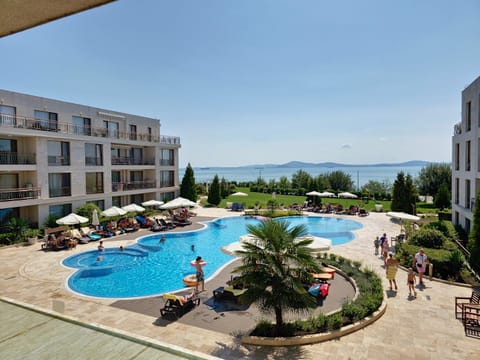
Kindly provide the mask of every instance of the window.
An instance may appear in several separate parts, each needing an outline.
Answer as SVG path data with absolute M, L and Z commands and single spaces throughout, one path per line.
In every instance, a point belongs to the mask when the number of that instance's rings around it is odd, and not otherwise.
M 139 182 L 143 181 L 143 172 L 141 171 L 131 171 L 130 174 L 130 181 L 133 182 Z
M 170 187 L 175 185 L 174 180 L 174 171 L 160 171 L 160 185 L 159 183 L 160 188 L 166 187 Z
M 73 129 L 73 133 L 79 135 L 91 135 L 91 120 L 92 119 L 79 116 L 72 116 Z
M 121 197 L 119 196 L 115 196 L 113 197 L 112 198 L 112 206 L 122 207 L 121 201 Z
M 147 127 L 147 141 L 150 141 L 151 143 L 152 139 L 152 129 L 151 127 Z
M 455 178 L 455 204 L 459 204 L 459 178 Z
M 93 194 L 102 193 L 104 192 L 103 183 L 103 172 L 94 172 L 92 173 L 86 173 L 86 193 L 89 194 Z
M 137 126 L 135 125 L 130 125 L 129 128 L 130 128 L 130 132 L 129 136 L 130 140 L 137 140 Z
M 465 230 L 467 234 L 470 232 L 471 227 L 471 223 L 470 219 L 466 218 L 465 219 Z
M 71 173 L 49 173 L 49 196 L 54 197 L 71 196 Z
M 72 213 L 72 204 L 62 204 L 58 205 L 53 205 L 49 206 L 49 215 L 51 215 L 59 217 L 63 217 L 71 213 Z
M 1 125 L 14 126 L 16 123 L 16 108 L 11 106 L 4 105 L 0 105 L 0 123 Z
M 130 161 L 129 163 L 133 165 L 142 165 L 143 163 L 143 152 L 141 148 L 131 148 L 129 152 L 130 157 Z
M 9 139 L 0 139 L 0 164 L 18 164 L 17 153 L 17 140 Z
M 120 171 L 112 171 L 111 173 L 112 191 L 120 191 L 124 190 L 122 188 Z
M 471 169 L 471 141 L 467 141 L 466 144 L 466 152 L 465 157 L 466 155 L 465 162 L 466 160 L 465 169 L 466 171 L 470 171 Z
M 7 173 L 4 173 L 0 174 L 0 189 L 16 189 L 19 187 L 18 184 L 18 174 Z
M 100 144 L 94 144 L 86 143 L 85 146 L 85 164 L 87 165 L 98 166 L 102 166 L 103 164 L 103 146 Z
M 107 131 L 108 137 L 117 138 L 119 138 L 119 123 L 110 121 L 103 121 L 103 126 Z
M 58 115 L 59 114 L 50 112 L 35 110 L 34 113 L 35 123 L 34 127 L 43 130 L 56 131 L 58 127 Z
M 10 219 L 15 218 L 19 218 L 19 209 L 20 208 L 16 207 L 14 208 L 10 208 L 0 209 L 0 232 L 8 232 L 8 230 L 7 226 L 6 226 Z
M 456 144 L 455 145 L 455 170 L 460 170 L 460 144 L 458 143 Z
M 160 153 L 160 165 L 163 166 L 173 166 L 174 164 L 174 150 L 172 149 L 162 149 Z
M 470 131 L 471 129 L 471 103 L 470 101 L 466 103 L 466 131 Z
M 466 179 L 468 180 L 465 180 L 465 208 L 470 209 L 471 202 L 470 201 L 470 180 Z
M 135 194 L 130 196 L 130 203 L 141 204 L 143 201 L 144 203 L 144 194 Z
M 55 166 L 66 166 L 70 165 L 69 143 L 67 142 L 52 141 L 48 141 L 48 165 Z
M 455 211 L 454 225 L 459 225 L 459 212 L 457 211 Z

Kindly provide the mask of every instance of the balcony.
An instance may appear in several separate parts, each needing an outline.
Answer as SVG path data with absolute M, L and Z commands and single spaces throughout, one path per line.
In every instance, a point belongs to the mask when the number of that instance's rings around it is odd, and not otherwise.
M 85 164 L 88 166 L 103 166 L 103 159 L 100 157 L 85 157 Z
M 156 184 L 155 181 L 145 180 L 147 181 L 143 181 L 121 182 L 113 182 L 112 185 L 112 192 L 126 191 L 131 190 L 148 189 L 155 188 Z
M 23 165 L 36 164 L 36 159 L 35 154 L 31 154 L 14 152 L 0 151 L 0 165 Z
M 66 134 L 82 136 L 101 137 L 124 140 L 133 140 L 137 141 L 158 143 L 168 145 L 180 145 L 180 138 L 171 136 L 155 136 L 151 134 L 126 131 L 112 130 L 106 129 L 102 127 L 81 126 L 75 125 L 70 122 L 52 121 L 43 120 L 21 116 L 16 116 L 0 113 L 0 127 L 23 128 L 32 130 L 54 132 Z
M 27 187 L 25 188 L 0 189 L 0 202 L 11 201 L 23 200 L 32 199 L 36 199 L 40 197 L 40 187 Z
M 461 122 L 454 125 L 454 135 L 458 135 L 462 134 L 462 126 Z
M 173 159 L 160 159 L 159 164 L 160 162 L 160 166 L 174 166 L 175 164 Z
M 48 156 L 48 165 L 51 166 L 69 166 L 70 164 L 70 158 L 67 156 Z
M 49 197 L 53 198 L 54 197 L 58 197 L 71 196 L 71 187 L 61 187 L 57 188 L 49 188 Z
M 111 162 L 112 165 L 155 165 L 155 163 L 154 159 L 142 159 L 127 157 L 112 157 Z

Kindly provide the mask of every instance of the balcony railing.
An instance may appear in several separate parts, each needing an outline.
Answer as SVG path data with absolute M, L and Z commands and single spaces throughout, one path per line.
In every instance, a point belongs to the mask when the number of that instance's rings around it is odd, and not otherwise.
M 144 181 L 122 182 L 116 182 L 112 183 L 112 192 L 124 191 L 133 190 L 144 189 L 155 188 L 156 184 L 155 181 L 146 180 L 148 181 Z
M 103 159 L 100 157 L 85 157 L 85 164 L 91 166 L 102 166 L 103 164 Z
M 94 186 L 90 187 L 87 187 L 86 190 L 86 194 L 95 194 L 104 193 L 104 189 L 103 186 Z
M 79 135 L 97 137 L 104 137 L 125 140 L 130 140 L 136 137 L 136 141 L 140 141 L 158 143 L 169 145 L 180 145 L 180 138 L 171 136 L 155 136 L 151 134 L 108 129 L 101 127 L 84 126 L 84 127 L 70 123 L 57 121 L 52 121 L 30 118 L 22 116 L 5 114 L 0 113 L 0 126 L 3 127 L 24 128 L 42 131 L 58 132 L 65 134 Z
M 5 201 L 12 201 L 32 199 L 36 199 L 40 197 L 40 187 L 29 187 L 27 188 L 20 188 L 4 189 L 0 189 L 0 201 L 4 202 Z
M 30 154 L 14 152 L 0 151 L 0 165 L 19 165 L 36 164 L 36 161 L 35 154 Z
M 160 166 L 174 166 L 175 164 L 174 165 L 174 160 L 172 159 L 160 159 L 159 164 L 160 162 Z
M 462 133 L 462 129 L 461 122 L 454 125 L 454 135 L 460 135 Z
M 171 181 L 160 181 L 159 187 L 162 188 L 172 187 L 176 185 L 175 184 L 173 180 Z
M 49 188 L 49 195 L 52 199 L 52 197 L 56 197 L 71 196 L 71 187 L 62 187 L 58 188 Z
M 111 162 L 112 165 L 155 165 L 155 163 L 154 159 L 142 159 L 127 157 L 112 157 Z
M 48 165 L 51 166 L 69 166 L 70 164 L 70 159 L 67 155 L 67 157 L 63 156 L 48 156 Z

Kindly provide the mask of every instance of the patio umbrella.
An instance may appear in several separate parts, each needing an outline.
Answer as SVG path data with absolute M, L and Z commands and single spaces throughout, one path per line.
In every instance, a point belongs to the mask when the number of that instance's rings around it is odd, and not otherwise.
M 358 198 L 358 196 L 349 192 L 341 192 L 343 193 L 339 193 L 338 196 L 340 198 Z
M 159 206 L 164 204 L 164 202 L 163 201 L 153 200 L 149 200 L 144 202 L 140 205 L 145 206 Z
M 160 206 L 160 209 L 175 209 L 183 207 L 195 207 L 197 204 L 194 202 L 184 198 L 180 197 L 177 198 L 166 203 Z
M 308 235 L 294 239 L 297 241 L 306 240 L 304 239 L 309 239 L 313 240 L 311 244 L 307 245 L 307 247 L 315 251 L 320 251 L 329 250 L 332 244 L 332 240 L 325 238 L 309 235 Z
M 401 220 L 412 221 L 419 221 L 420 219 L 420 217 L 410 214 L 402 212 L 387 212 L 386 214 L 387 216 Z
M 230 195 L 232 196 L 248 196 L 248 194 L 243 192 L 236 192 L 232 194 Z
M 56 221 L 57 224 L 62 225 L 74 225 L 88 222 L 89 220 L 88 218 L 78 215 L 74 213 L 70 213 L 70 214 L 57 220 Z
M 317 196 L 324 197 L 335 197 L 335 194 L 327 191 L 320 193 L 321 194 Z
M 95 209 L 94 208 L 92 215 L 92 225 L 96 227 L 99 226 L 100 222 L 99 223 L 98 211 Z
M 121 208 L 115 207 L 117 206 L 113 206 L 101 212 L 101 215 L 108 217 L 119 216 L 125 215 L 128 212 Z
M 142 212 L 146 209 L 134 203 L 131 204 L 127 205 L 121 208 L 124 210 L 128 212 Z
M 311 196 L 322 196 L 322 193 L 316 191 L 312 191 L 307 193 L 304 195 Z

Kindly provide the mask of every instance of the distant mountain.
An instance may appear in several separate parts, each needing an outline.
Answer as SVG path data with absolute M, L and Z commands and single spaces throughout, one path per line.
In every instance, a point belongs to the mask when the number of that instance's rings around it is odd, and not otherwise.
M 275 164 L 261 164 L 242 166 L 243 167 L 256 168 L 267 167 L 290 168 L 300 168 L 325 167 L 329 168 L 342 167 L 401 167 L 422 166 L 426 166 L 432 162 L 420 160 L 414 160 L 405 162 L 397 163 L 387 163 L 365 164 L 347 164 L 331 162 L 313 163 L 309 162 L 293 161 L 283 164 L 273 165 Z

